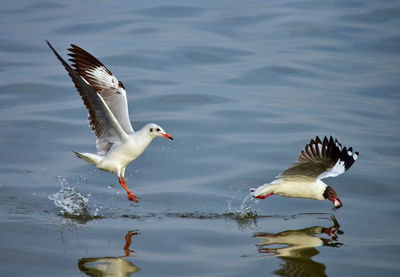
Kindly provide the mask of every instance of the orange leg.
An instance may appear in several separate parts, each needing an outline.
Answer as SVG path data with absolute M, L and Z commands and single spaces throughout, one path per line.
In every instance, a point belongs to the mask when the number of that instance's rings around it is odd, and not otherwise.
M 126 188 L 127 192 L 131 192 L 127 189 L 125 179 L 126 178 L 122 177 L 122 181 L 125 185 L 125 190 Z M 136 199 L 140 199 L 142 197 L 136 196 L 132 194 Z
M 252 196 L 259 199 L 264 199 L 274 194 L 275 193 L 271 193 L 263 196 Z
M 122 177 L 122 180 L 119 176 L 118 178 L 119 182 L 121 185 L 126 191 L 128 196 L 128 200 L 131 200 L 137 203 L 139 198 L 140 197 L 137 197 L 127 188 L 124 177 Z

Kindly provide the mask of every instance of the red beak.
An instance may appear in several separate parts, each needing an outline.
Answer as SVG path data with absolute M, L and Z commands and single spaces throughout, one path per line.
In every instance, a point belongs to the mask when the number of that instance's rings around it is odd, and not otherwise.
M 339 198 L 335 198 L 331 197 L 331 201 L 333 202 L 335 208 L 337 209 L 342 207 L 343 206 L 342 203 Z
M 173 140 L 172 136 L 171 136 L 167 133 L 161 135 L 163 135 L 163 136 L 171 140 Z

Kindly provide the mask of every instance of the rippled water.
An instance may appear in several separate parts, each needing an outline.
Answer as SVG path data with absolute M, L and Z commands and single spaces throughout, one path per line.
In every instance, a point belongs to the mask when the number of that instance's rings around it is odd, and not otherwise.
M 154 276 L 398 276 L 400 245 L 398 235 L 400 212 L 398 201 L 399 187 L 400 145 L 399 141 L 400 5 L 399 1 L 294 1 L 3 1 L 0 10 L 0 141 L 2 148 L 0 159 L 0 268 L 1 276 L 127 276 L 131 275 Z M 137 205 L 128 201 L 115 176 L 98 170 L 76 158 L 71 151 L 93 152 L 95 139 L 87 125 L 87 114 L 69 77 L 44 42 L 47 38 L 65 59 L 69 43 L 75 43 L 98 57 L 127 87 L 131 119 L 136 130 L 147 122 L 157 122 L 174 137 L 174 142 L 156 139 L 140 158 L 127 167 L 127 185 L 142 199 Z M 361 153 L 353 168 L 339 177 L 326 180 L 335 189 L 343 203 L 343 208 L 332 212 L 330 202 L 285 198 L 276 196 L 257 202 L 247 198 L 249 189 L 270 181 L 293 161 L 302 147 L 316 135 L 332 135 Z

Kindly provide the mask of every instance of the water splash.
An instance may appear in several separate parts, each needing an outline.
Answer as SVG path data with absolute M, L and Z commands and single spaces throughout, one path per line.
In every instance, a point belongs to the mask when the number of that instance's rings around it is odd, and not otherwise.
M 247 194 L 245 198 L 241 201 L 240 206 L 237 208 L 233 208 L 232 205 L 233 199 L 228 200 L 227 205 L 227 212 L 224 213 L 224 216 L 229 217 L 235 219 L 238 225 L 239 229 L 243 229 L 250 228 L 250 229 L 257 228 L 257 210 L 251 206 L 254 203 L 253 198 L 252 199 L 251 194 Z
M 238 210 L 238 213 L 243 217 L 248 217 L 250 216 L 255 217 L 257 214 L 257 209 L 253 209 L 252 205 L 254 202 L 251 194 L 248 194 L 243 200 Z
M 227 201 L 227 212 L 233 214 L 238 217 L 247 218 L 253 218 L 257 217 L 257 208 L 253 207 L 255 203 L 253 198 L 251 194 L 247 194 L 243 200 L 242 201 L 239 207 L 237 208 L 232 207 L 232 203 L 233 199 Z
M 61 214 L 67 217 L 86 220 L 92 219 L 98 217 L 99 208 L 95 207 L 93 209 L 89 208 L 88 204 L 90 195 L 85 196 L 80 193 L 73 188 L 68 186 L 68 181 L 64 178 L 59 177 L 59 181 L 61 184 L 61 189 L 56 193 L 48 195 L 48 199 L 52 200 L 56 206 L 62 208 Z

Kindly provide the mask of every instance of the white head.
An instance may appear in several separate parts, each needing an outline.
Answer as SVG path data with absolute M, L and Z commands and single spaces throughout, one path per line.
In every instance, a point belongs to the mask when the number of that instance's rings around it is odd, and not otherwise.
M 172 136 L 171 136 L 162 129 L 159 125 L 152 123 L 145 125 L 145 129 L 149 135 L 149 136 L 153 138 L 158 137 L 163 137 L 167 138 L 171 140 L 173 140 Z

